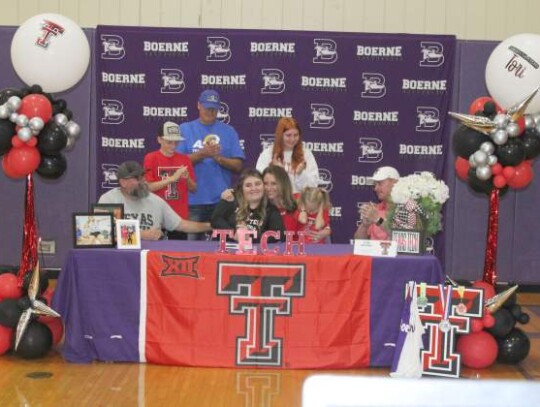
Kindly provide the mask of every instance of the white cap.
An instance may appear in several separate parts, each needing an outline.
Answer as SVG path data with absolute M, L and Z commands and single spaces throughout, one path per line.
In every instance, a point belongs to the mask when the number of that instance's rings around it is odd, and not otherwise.
M 168 121 L 163 124 L 161 135 L 165 140 L 172 141 L 179 141 L 183 140 L 183 138 L 180 133 L 178 124 Z
M 374 181 L 382 181 L 388 179 L 393 179 L 397 180 L 401 177 L 400 176 L 399 172 L 394 168 L 389 166 L 385 166 L 377 169 L 374 173 L 372 177 L 373 182 Z

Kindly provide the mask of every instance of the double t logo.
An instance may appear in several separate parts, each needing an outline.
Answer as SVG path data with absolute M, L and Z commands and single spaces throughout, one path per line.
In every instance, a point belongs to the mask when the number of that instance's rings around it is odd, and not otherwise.
M 282 357 L 283 339 L 275 336 L 274 324 L 277 316 L 290 316 L 292 312 L 292 298 L 297 297 L 303 297 L 305 293 L 305 284 L 306 264 L 256 264 L 224 261 L 218 263 L 217 283 L 218 295 L 226 295 L 230 297 L 230 314 L 245 314 L 245 329 L 244 336 L 237 337 L 236 350 L 236 364 L 240 366 L 251 366 L 255 365 L 272 366 L 282 366 Z

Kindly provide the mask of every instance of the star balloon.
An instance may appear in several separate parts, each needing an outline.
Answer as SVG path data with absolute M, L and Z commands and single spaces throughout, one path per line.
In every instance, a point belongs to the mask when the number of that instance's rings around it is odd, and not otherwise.
M 519 285 L 515 285 L 515 286 L 508 289 L 492 297 L 485 302 L 485 307 L 487 311 L 491 314 L 495 313 L 499 309 L 501 308 L 506 301 L 517 289 Z
M 454 112 L 449 112 L 450 116 L 460 121 L 464 125 L 480 132 L 486 135 L 490 135 L 493 130 L 497 128 L 497 122 L 491 119 L 486 117 L 467 114 L 463 114 Z M 525 111 L 532 100 L 536 95 L 540 89 L 540 87 L 538 87 L 529 95 L 523 100 L 517 103 L 508 109 L 505 114 L 509 121 L 517 122 L 517 121 L 525 116 Z
M 60 317 L 61 315 L 44 303 L 37 299 L 40 284 L 39 283 L 40 276 L 39 261 L 34 268 L 30 283 L 27 291 L 30 304 L 30 307 L 25 310 L 21 315 L 16 330 L 15 345 L 14 349 L 16 351 L 25 332 L 34 314 L 55 317 Z

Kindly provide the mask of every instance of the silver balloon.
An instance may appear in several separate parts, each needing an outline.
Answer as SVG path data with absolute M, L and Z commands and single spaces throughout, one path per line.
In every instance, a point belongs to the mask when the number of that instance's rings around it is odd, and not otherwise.
M 80 136 L 81 131 L 80 127 L 77 123 L 73 121 L 69 121 L 66 125 L 65 129 L 68 134 L 68 136 L 70 136 L 76 139 Z
M 42 118 L 37 116 L 32 118 L 31 118 L 28 123 L 28 125 L 32 131 L 37 131 L 39 132 L 44 126 L 44 122 Z
M 32 131 L 27 127 L 21 127 L 18 131 L 17 133 L 18 137 L 21 141 L 25 142 L 29 141 L 32 137 Z
M 74 146 L 76 141 L 75 138 L 71 137 L 68 137 L 67 139 L 67 143 L 65 149 L 67 151 L 71 150 Z
M 525 127 L 527 129 L 531 129 L 535 127 L 536 126 L 535 121 L 532 115 L 526 114 L 528 115 L 524 115 Z
M 488 180 L 492 175 L 492 171 L 490 167 L 488 166 L 480 166 L 476 168 L 476 175 L 478 179 L 483 180 Z
M 5 119 L 9 117 L 11 113 L 11 112 L 8 107 L 4 104 L 2 105 L 0 105 L 0 119 Z
M 484 151 L 478 150 L 473 155 L 473 159 L 479 167 L 480 166 L 484 166 L 487 164 L 488 156 Z
M 503 113 L 499 113 L 501 114 L 498 114 L 494 117 L 493 122 L 497 128 L 501 129 L 505 128 L 509 121 L 509 116 Z
M 500 129 L 491 134 L 493 142 L 498 145 L 502 145 L 506 143 L 508 140 L 508 134 L 506 130 Z
M 7 107 L 13 112 L 17 111 L 21 106 L 22 101 L 21 100 L 18 96 L 11 96 L 7 101 Z
M 66 126 L 66 125 L 68 122 L 69 121 L 66 115 L 62 113 L 59 113 L 55 115 L 54 118 L 55 123 L 61 126 Z
M 16 125 L 21 126 L 19 127 L 24 127 L 28 125 L 29 120 L 27 116 L 23 114 L 19 114 L 17 117 L 16 122 L 15 120 Z
M 536 127 L 540 127 L 540 113 L 536 113 L 533 115 L 533 119 Z
M 474 159 L 474 154 L 470 156 L 468 162 L 469 160 L 469 163 L 470 167 L 474 168 L 477 167 L 477 164 L 475 160 Z
M 492 166 L 495 165 L 498 161 L 498 159 L 496 155 L 489 155 L 488 160 L 488 165 Z
M 16 112 L 12 112 L 9 117 L 9 120 L 14 123 L 16 122 L 18 115 L 18 113 Z
M 521 134 L 521 130 L 518 124 L 514 122 L 510 122 L 506 127 L 506 130 L 510 138 L 511 137 L 516 137 L 520 135 Z
M 495 148 L 494 144 L 488 141 L 486 141 L 480 145 L 480 150 L 485 152 L 486 154 L 490 155 L 494 153 L 495 149 Z

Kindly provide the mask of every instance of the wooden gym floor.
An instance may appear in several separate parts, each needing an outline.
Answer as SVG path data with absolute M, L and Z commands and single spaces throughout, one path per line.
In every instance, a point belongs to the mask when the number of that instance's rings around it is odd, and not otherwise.
M 176 367 L 128 363 L 109 363 L 73 364 L 65 362 L 56 351 L 51 351 L 47 357 L 32 361 L 26 361 L 10 355 L 0 356 L 0 407 L 21 406 L 30 407 L 69 406 L 131 406 L 146 407 L 150 406 L 255 407 L 300 407 L 302 384 L 308 376 L 320 373 L 333 373 L 364 376 L 388 376 L 389 368 L 376 368 L 334 371 L 229 369 Z M 528 324 L 518 326 L 528 334 L 531 342 L 531 350 L 528 357 L 518 365 L 495 364 L 488 369 L 476 370 L 462 367 L 462 378 L 479 380 L 492 379 L 503 379 L 540 381 L 540 294 L 518 294 L 518 302 L 531 317 Z

